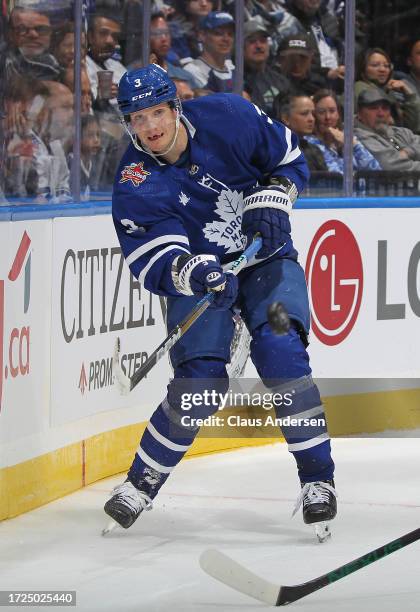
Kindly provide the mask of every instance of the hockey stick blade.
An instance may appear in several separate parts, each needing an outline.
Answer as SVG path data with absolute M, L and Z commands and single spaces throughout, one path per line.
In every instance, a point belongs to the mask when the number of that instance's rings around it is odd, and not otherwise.
M 249 570 L 223 553 L 212 549 L 204 551 L 200 558 L 200 566 L 208 574 L 234 589 L 269 605 L 278 607 L 294 602 L 367 566 L 410 544 L 420 540 L 420 528 L 415 530 L 323 575 L 302 584 L 287 586 L 276 585 L 260 577 Z
M 201 568 L 209 575 L 234 589 L 269 605 L 275 606 L 278 598 L 280 587 L 258 576 L 223 553 L 215 549 L 208 549 L 201 554 L 199 561 Z
M 130 391 L 130 380 L 124 373 L 121 367 L 120 362 L 120 338 L 117 336 L 114 348 L 113 357 L 113 370 L 116 384 L 118 389 L 122 395 L 127 395 Z

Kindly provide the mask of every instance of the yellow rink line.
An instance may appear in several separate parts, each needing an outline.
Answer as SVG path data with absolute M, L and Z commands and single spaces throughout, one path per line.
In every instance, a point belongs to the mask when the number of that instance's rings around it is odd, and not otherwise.
M 0 520 L 13 517 L 77 490 L 96 481 L 127 470 L 146 424 L 140 423 L 101 433 L 89 438 L 16 465 L 0 469 Z M 379 432 L 387 430 L 415 429 L 420 427 L 420 389 L 403 390 L 345 395 L 324 398 L 330 436 L 340 436 Z M 197 438 L 186 457 L 202 456 L 206 454 L 251 446 L 271 444 L 281 440 L 276 429 L 266 430 L 250 427 L 240 429 L 240 437 L 228 437 L 228 435 L 238 436 L 238 430 L 233 430 L 224 437 L 208 437 L 212 432 L 206 429 L 207 437 Z M 265 411 L 254 409 L 246 411 L 242 409 L 234 412 L 242 416 L 259 417 L 268 415 Z M 220 429 L 214 429 L 214 435 L 220 435 Z

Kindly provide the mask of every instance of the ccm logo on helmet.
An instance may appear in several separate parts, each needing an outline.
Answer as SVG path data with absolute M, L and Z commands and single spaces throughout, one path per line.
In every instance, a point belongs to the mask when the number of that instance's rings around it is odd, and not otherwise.
M 134 96 L 131 100 L 134 101 L 147 97 L 152 95 L 152 91 L 150 91 L 148 92 Z

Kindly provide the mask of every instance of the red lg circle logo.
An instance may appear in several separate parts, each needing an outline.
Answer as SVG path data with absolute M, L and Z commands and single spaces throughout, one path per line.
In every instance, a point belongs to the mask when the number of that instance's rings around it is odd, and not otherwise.
M 305 271 L 307 280 L 312 319 L 312 329 L 319 340 L 325 344 L 331 346 L 339 344 L 348 336 L 354 325 L 360 309 L 363 287 L 363 268 L 361 254 L 355 238 L 350 229 L 343 223 L 337 220 L 331 220 L 321 226 L 315 235 L 309 249 Z

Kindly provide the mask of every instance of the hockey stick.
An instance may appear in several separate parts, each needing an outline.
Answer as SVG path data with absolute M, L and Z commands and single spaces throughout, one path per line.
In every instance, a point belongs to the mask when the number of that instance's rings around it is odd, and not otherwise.
M 185 333 L 193 324 L 205 311 L 215 298 L 215 292 L 210 292 L 202 298 L 185 318 L 178 324 L 174 328 L 140 368 L 129 378 L 125 375 L 120 365 L 119 355 L 120 351 L 120 341 L 117 337 L 113 358 L 113 367 L 117 383 L 119 388 L 122 393 L 126 394 L 133 390 L 136 386 L 149 372 L 161 358 Z M 230 264 L 228 271 L 237 275 L 260 249 L 262 244 L 262 239 L 257 234 L 252 242 L 238 258 Z
M 272 583 L 258 576 L 223 553 L 212 549 L 204 551 L 200 557 L 200 566 L 208 574 L 234 589 L 269 605 L 278 607 L 294 602 L 378 560 L 420 539 L 420 528 L 419 528 L 389 543 L 374 550 L 317 578 L 301 584 L 290 586 L 283 586 Z

